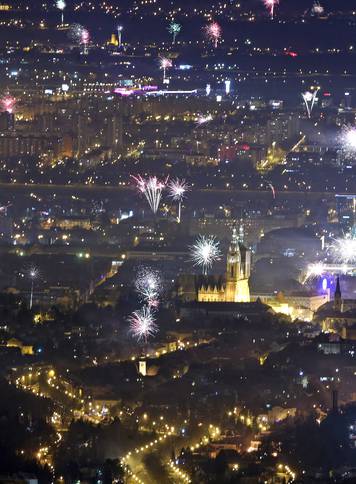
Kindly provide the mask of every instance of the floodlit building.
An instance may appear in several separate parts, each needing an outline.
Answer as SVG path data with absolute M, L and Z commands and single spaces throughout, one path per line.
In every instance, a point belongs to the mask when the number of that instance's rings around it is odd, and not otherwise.
M 250 302 L 250 297 L 249 282 L 251 263 L 251 252 L 239 242 L 236 228 L 234 228 L 232 238 L 227 256 L 227 261 L 225 278 L 221 278 L 217 281 L 213 281 L 209 278 L 203 281 L 201 285 L 198 289 L 198 293 L 197 298 L 198 302 Z

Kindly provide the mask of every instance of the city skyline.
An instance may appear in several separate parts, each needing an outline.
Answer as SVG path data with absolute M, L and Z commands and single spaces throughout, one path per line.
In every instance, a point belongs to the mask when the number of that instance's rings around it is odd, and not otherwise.
M 311 0 L 192 0 L 89 0 L 42 1 L 6 0 L 0 4 L 0 387 L 0 483 L 63 484 L 138 484 L 355 483 L 356 416 L 356 10 L 351 1 Z

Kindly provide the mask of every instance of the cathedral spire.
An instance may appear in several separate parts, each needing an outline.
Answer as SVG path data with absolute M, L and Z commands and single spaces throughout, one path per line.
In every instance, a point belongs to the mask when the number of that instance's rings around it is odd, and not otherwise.
M 239 237 L 239 242 L 243 244 L 244 244 L 245 233 L 244 232 L 244 226 L 242 218 L 240 221 L 238 237 Z
M 338 275 L 336 282 L 336 286 L 334 296 L 334 310 L 338 312 L 341 312 L 342 310 L 342 295 L 340 285 L 340 280 Z
M 229 253 L 234 253 L 239 252 L 239 239 L 237 229 L 235 225 L 233 228 L 231 242 L 230 241 Z

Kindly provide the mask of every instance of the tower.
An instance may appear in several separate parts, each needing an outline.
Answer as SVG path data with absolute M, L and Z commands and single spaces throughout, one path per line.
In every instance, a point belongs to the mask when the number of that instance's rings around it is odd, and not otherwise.
M 226 276 L 226 290 L 225 297 L 227 302 L 236 302 L 237 290 L 237 283 L 240 277 L 241 267 L 241 255 L 236 228 L 234 227 L 227 257 Z
M 250 252 L 243 246 L 240 247 L 239 239 L 237 230 L 234 227 L 227 257 L 226 276 L 225 299 L 226 302 L 249 302 L 250 298 L 249 283 L 248 283 L 250 272 Z
M 227 255 L 226 267 L 226 271 L 223 285 L 219 282 L 207 282 L 201 285 L 198 291 L 198 302 L 250 302 L 249 280 L 250 272 L 250 251 L 240 244 L 237 230 L 234 227 L 232 237 Z
M 339 277 L 337 277 L 335 293 L 334 294 L 334 310 L 338 312 L 342 312 L 342 296 L 341 292 L 340 283 Z

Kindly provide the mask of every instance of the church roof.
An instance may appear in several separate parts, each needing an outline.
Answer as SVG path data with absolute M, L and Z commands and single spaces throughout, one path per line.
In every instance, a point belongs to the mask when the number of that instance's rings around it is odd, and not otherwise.
M 225 285 L 225 276 L 215 275 L 209 275 L 207 276 L 201 275 L 195 277 L 195 285 L 197 290 L 201 289 L 202 288 L 212 288 L 216 287 L 218 289 L 224 289 Z
M 234 312 L 245 315 L 254 314 L 264 314 L 271 311 L 271 307 L 259 301 L 253 302 L 192 302 L 184 303 L 182 307 L 193 310 L 205 310 L 210 313 L 217 312 L 221 312 L 232 313 Z
M 356 318 L 356 301 L 352 299 L 343 299 L 343 305 L 350 308 L 341 312 L 335 309 L 335 301 L 333 300 L 326 303 L 319 307 L 315 314 L 315 319 L 320 320 L 327 318 Z

